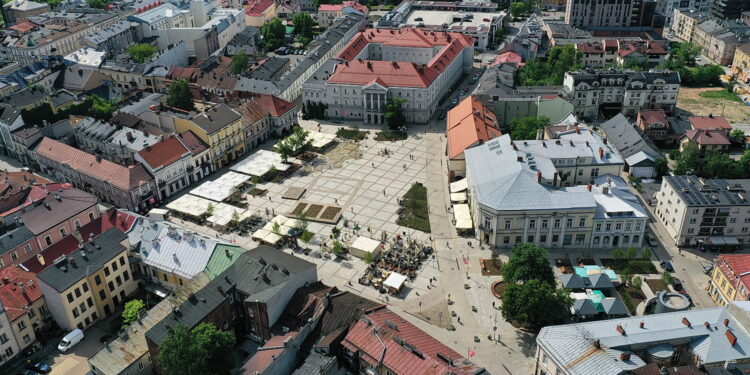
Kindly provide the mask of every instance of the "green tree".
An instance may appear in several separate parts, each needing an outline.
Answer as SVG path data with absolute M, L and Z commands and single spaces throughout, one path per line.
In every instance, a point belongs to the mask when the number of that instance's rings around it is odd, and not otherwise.
M 304 12 L 294 14 L 292 19 L 295 28 L 294 33 L 300 37 L 311 38 L 313 37 L 313 29 L 315 25 L 315 22 L 309 14 Z
M 88 106 L 88 114 L 93 117 L 99 119 L 108 120 L 117 109 L 117 104 L 113 101 L 107 101 L 100 97 L 95 94 L 90 95 L 84 103 L 84 104 Z
M 663 272 L 661 278 L 662 282 L 667 286 L 672 284 L 673 279 L 672 275 L 668 272 Z
M 510 127 L 511 130 L 510 135 L 513 140 L 531 140 L 536 139 L 538 130 L 542 129 L 543 130 L 545 126 L 549 124 L 549 118 L 544 116 L 540 117 L 531 117 L 515 118 L 511 120 Z
M 194 110 L 195 106 L 188 82 L 183 78 L 172 83 L 168 89 L 167 98 L 166 102 L 168 106 L 177 108 L 188 111 Z
M 248 68 L 249 64 L 249 58 L 246 52 L 243 50 L 233 56 L 231 64 L 231 70 L 234 75 L 238 76 L 242 74 Z
M 212 203 L 208 203 L 207 207 L 206 208 L 206 212 L 205 210 L 206 215 L 210 216 L 214 214 L 215 209 L 214 205 Z
M 737 163 L 737 174 L 742 178 L 746 178 L 750 177 L 750 150 L 744 152 Z
M 626 258 L 629 259 L 634 259 L 638 258 L 638 252 L 636 248 L 631 246 L 632 247 L 628 247 L 625 253 Z
M 574 45 L 570 44 L 563 47 L 556 46 L 551 48 L 547 54 L 546 60 L 542 61 L 537 59 L 528 61 L 524 66 L 519 69 L 518 78 L 518 84 L 525 86 L 539 86 L 562 85 L 565 73 L 569 71 L 574 71 L 583 68 L 582 59 L 582 53 L 575 50 Z
M 333 243 L 332 249 L 334 253 L 334 254 L 338 255 L 343 253 L 343 245 L 337 240 L 336 239 Z
M 668 59 L 664 62 L 662 67 L 672 70 L 680 70 L 691 67 L 695 67 L 696 63 L 695 59 L 700 56 L 701 51 L 701 47 L 691 43 L 678 43 L 670 52 Z
M 274 151 L 280 154 L 284 162 L 286 163 L 289 157 L 294 155 L 294 148 L 291 144 L 287 138 L 280 140 L 276 143 L 274 147 Z
M 142 300 L 136 299 L 126 302 L 122 315 L 123 323 L 123 327 L 129 325 L 137 320 L 141 312 L 145 311 L 146 307 L 145 303 Z
M 183 325 L 178 325 L 168 332 L 167 336 L 159 347 L 159 353 L 157 357 L 157 361 L 164 375 L 193 375 L 197 374 L 216 375 L 228 375 L 234 364 L 230 353 L 235 343 L 234 333 L 218 330 L 212 323 L 201 323 L 192 330 Z
M 521 284 L 511 284 L 505 289 L 501 311 L 504 318 L 509 322 L 530 329 L 537 330 L 544 326 L 561 323 L 567 315 L 572 302 L 566 291 L 556 290 L 548 283 L 533 279 Z
M 669 172 L 669 168 L 667 160 L 663 158 L 660 158 L 655 161 L 655 173 L 656 173 L 658 177 L 666 176 Z
M 264 45 L 269 50 L 274 50 L 279 47 L 283 45 L 285 37 L 285 27 L 279 18 L 275 18 L 268 21 L 262 25 L 260 30 Z
M 272 228 L 272 232 L 278 235 L 280 234 L 280 229 L 281 227 L 279 223 L 278 222 L 274 222 Z
M 232 214 L 231 221 L 232 223 L 237 224 L 238 224 L 240 220 L 240 216 L 238 212 L 235 209 Z
M 503 265 L 502 272 L 505 281 L 511 283 L 524 282 L 530 280 L 540 280 L 554 286 L 554 274 L 549 262 L 549 254 L 547 250 L 532 243 L 523 243 L 516 245 L 507 264 Z
M 689 173 L 694 174 L 698 172 L 698 147 L 692 140 L 689 143 L 685 145 L 676 160 L 673 169 L 674 175 L 684 175 Z
M 304 129 L 299 126 L 295 126 L 293 129 L 293 133 L 287 138 L 289 143 L 292 147 L 293 151 L 295 155 L 306 150 L 310 146 L 312 141 L 309 138 L 309 131 Z
M 498 45 L 504 42 L 505 38 L 506 38 L 506 34 L 505 30 L 501 27 L 498 27 L 495 32 L 494 37 L 494 43 Z
M 522 2 L 515 2 L 510 5 L 509 9 L 511 16 L 515 19 L 519 18 L 525 14 L 526 10 L 526 5 Z
M 396 130 L 400 127 L 404 125 L 405 121 L 405 117 L 403 113 L 403 105 L 407 100 L 403 98 L 394 97 L 392 98 L 388 98 L 384 109 L 384 115 L 388 128 L 392 130 Z
M 107 2 L 103 0 L 86 0 L 87 5 L 91 8 L 102 9 L 106 8 L 107 4 Z
M 633 287 L 638 288 L 636 289 L 641 289 L 643 280 L 640 276 L 635 276 L 633 279 L 632 283 Z
M 620 259 L 624 259 L 625 257 L 625 255 L 622 249 L 617 248 L 612 251 L 612 256 L 613 258 L 618 260 Z
M 706 156 L 699 174 L 703 177 L 708 178 L 733 178 L 737 177 L 737 163 L 732 159 L 731 159 L 727 153 L 716 151 L 711 151 Z
M 729 136 L 731 140 L 738 143 L 743 143 L 744 145 L 745 139 L 745 134 L 744 130 L 740 129 L 735 129 L 730 132 Z
M 145 43 L 138 43 L 132 45 L 127 48 L 127 53 L 134 62 L 139 63 L 143 63 L 151 57 L 157 52 L 157 48 L 149 44 Z

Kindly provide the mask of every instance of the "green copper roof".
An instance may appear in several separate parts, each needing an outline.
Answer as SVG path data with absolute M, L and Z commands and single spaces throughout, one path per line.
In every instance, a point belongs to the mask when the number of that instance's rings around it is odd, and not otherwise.
M 213 253 L 207 264 L 204 272 L 212 280 L 232 265 L 243 252 L 247 251 L 246 249 L 233 245 L 221 244 L 217 244 Z

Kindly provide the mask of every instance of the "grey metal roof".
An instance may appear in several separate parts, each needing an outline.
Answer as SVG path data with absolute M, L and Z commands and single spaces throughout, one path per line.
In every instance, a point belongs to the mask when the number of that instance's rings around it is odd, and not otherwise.
M 622 301 L 619 297 L 615 297 L 611 298 L 606 298 L 602 301 L 602 305 L 604 308 L 606 314 L 610 316 L 628 316 L 629 313 L 626 307 Z
M 28 208 L 20 216 L 25 226 L 34 233 L 38 235 L 58 224 L 73 217 L 77 214 L 89 209 L 93 209 L 97 205 L 98 201 L 97 197 L 84 191 L 73 188 L 56 192 L 52 192 L 43 200 L 38 201 L 33 208 Z
M 82 249 L 86 251 L 85 258 L 80 251 L 75 251 L 68 255 L 64 260 L 56 262 L 53 266 L 47 268 L 37 275 L 38 279 L 61 293 L 84 278 L 96 273 L 115 257 L 127 249 L 120 243 L 128 237 L 120 230 L 116 228 L 111 229 L 99 235 L 91 242 L 85 244 Z
M 705 179 L 694 176 L 665 176 L 664 181 L 672 186 L 673 189 L 685 203 L 689 207 L 706 206 L 745 206 L 750 205 L 745 196 L 746 192 L 750 190 L 750 179 L 737 179 L 733 180 L 713 179 Z
M 93 44 L 97 45 L 106 41 L 111 38 L 124 33 L 128 31 L 134 23 L 130 21 L 123 20 L 108 27 L 94 32 L 90 34 L 83 37 L 83 39 Z
M 608 139 L 612 143 L 623 158 L 628 158 L 640 152 L 644 152 L 656 158 L 660 155 L 659 151 L 650 146 L 642 136 L 640 130 L 633 126 L 629 120 L 621 113 L 599 125 L 606 134 Z
M 688 341 L 697 359 L 708 365 L 721 364 L 725 361 L 747 358 L 747 354 L 750 349 L 750 338 L 745 327 L 740 323 L 750 318 L 750 305 L 746 302 L 734 302 L 727 307 L 702 309 L 581 323 L 543 327 L 537 338 L 537 342 L 555 363 L 559 367 L 565 367 L 570 375 L 620 374 L 645 365 L 644 360 L 632 353 L 629 361 L 620 361 L 620 353 L 629 352 L 635 347 L 646 347 L 678 341 Z M 728 329 L 738 339 L 734 347 L 730 344 L 725 334 Z M 617 331 L 618 324 L 625 331 L 624 335 Z M 728 328 L 723 325 L 724 318 L 729 320 Z M 683 318 L 690 322 L 690 327 L 683 323 Z M 709 328 L 704 327 L 704 322 L 709 322 Z M 600 349 L 595 347 L 598 341 Z M 641 321 L 645 325 L 640 328 Z
M 26 226 L 21 226 L 17 228 L 6 233 L 0 237 L 0 255 L 3 255 L 10 251 L 14 249 L 21 244 L 35 237 L 34 233 L 29 230 Z
M 589 275 L 588 279 L 591 286 L 590 287 L 594 289 L 602 289 L 615 288 L 611 281 L 607 275 L 603 273 Z
M 585 285 L 584 281 L 578 274 L 572 273 L 574 274 L 564 274 L 560 276 L 562 287 L 566 289 L 584 289 Z
M 132 128 L 122 128 L 117 130 L 110 136 L 109 143 L 116 145 L 120 145 L 128 149 L 133 152 L 139 152 L 148 146 L 152 146 L 163 139 L 159 136 L 152 135 Z
M 587 298 L 582 299 L 578 299 L 574 300 L 573 304 L 573 308 L 576 314 L 581 316 L 588 315 L 596 315 L 598 312 L 592 301 Z
M 207 134 L 211 134 L 222 129 L 227 126 L 242 119 L 241 115 L 224 104 L 218 104 L 203 112 L 197 114 L 191 118 L 192 122 L 204 130 Z
M 77 124 L 75 131 L 81 134 L 82 137 L 96 140 L 103 141 L 110 137 L 117 129 L 117 127 L 107 122 L 100 121 L 90 117 L 83 117 L 83 120 Z

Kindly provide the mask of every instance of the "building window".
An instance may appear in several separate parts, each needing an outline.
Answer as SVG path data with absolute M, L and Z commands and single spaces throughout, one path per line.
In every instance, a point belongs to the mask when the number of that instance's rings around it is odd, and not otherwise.
M 122 284 L 122 280 L 120 276 L 117 276 L 115 279 L 115 280 L 117 284 L 117 286 L 121 286 Z
M 93 221 L 94 220 L 94 216 L 93 212 L 89 212 L 88 215 L 89 221 Z
M 118 267 L 117 262 L 113 262 L 111 265 L 112 268 L 112 272 L 116 272 L 118 269 Z
M 59 232 L 61 236 L 61 237 L 65 237 L 67 234 L 65 228 L 63 227 L 64 228 L 59 228 Z
M 572 218 L 568 218 L 566 221 L 566 227 L 572 227 L 573 225 L 573 220 Z
M 101 290 L 100 289 L 99 294 L 101 300 L 105 300 L 106 296 L 105 292 L 103 291 L 105 290 Z
M 79 288 L 75 288 L 74 292 L 76 297 L 77 298 L 81 296 L 81 293 Z
M 510 220 L 505 220 L 505 228 L 506 230 L 510 230 L 511 229 L 511 225 L 512 221 Z
M 25 254 L 29 254 L 32 250 L 31 245 L 29 244 L 25 244 L 23 248 Z
M 86 311 L 87 310 L 85 302 L 81 302 L 79 305 L 80 311 L 82 313 Z
M 128 281 L 130 277 L 128 271 L 126 271 L 128 270 L 124 271 L 123 276 L 124 280 L 127 281 Z
M 586 218 L 580 218 L 579 223 L 579 227 L 584 227 L 586 224 Z
M 531 219 L 530 221 L 529 219 L 529 229 L 534 229 L 535 227 L 535 221 L 536 223 L 535 219 Z M 531 242 L 530 240 L 529 242 Z
M 95 278 L 95 282 L 97 286 L 101 284 L 101 279 L 99 275 L 96 275 Z
M 77 307 L 72 310 L 72 311 L 74 318 L 77 318 L 79 315 L 78 309 Z
M 11 357 L 12 356 L 14 352 L 12 348 L 13 347 L 8 347 L 7 349 L 6 347 L 5 353 L 7 357 Z
M 80 220 L 78 219 L 76 219 L 74 223 L 76 230 L 79 230 L 81 226 Z
M 615 225 L 615 229 L 616 231 L 620 231 L 622 228 L 622 224 L 621 222 L 617 222 Z
M 52 245 L 52 241 L 50 236 L 45 236 L 44 240 L 45 240 L 46 245 L 48 246 Z
M 568 234 L 563 236 L 563 245 L 570 245 L 572 242 L 572 235 Z
M 510 242 L 510 238 L 509 236 L 505 236 L 503 239 L 503 243 L 505 244 L 509 244 Z
M 121 266 L 124 266 L 125 264 L 125 260 L 124 256 L 121 256 L 119 260 Z
M 3 334 L 0 334 L 0 344 L 4 344 L 8 342 L 9 340 L 6 334 L 5 333 L 1 333 Z
M 15 251 L 11 253 L 11 259 L 14 263 L 18 258 L 17 251 L 16 253 Z
M 585 234 L 577 234 L 576 237 L 575 244 L 577 245 L 581 245 L 584 243 L 585 239 Z
M 548 228 L 548 221 L 547 219 L 543 219 L 542 222 L 542 229 L 544 229 Z
M 597 177 L 599 173 L 599 168 L 592 168 L 591 173 L 591 177 Z
M 559 220 L 561 219 L 555 219 L 554 222 L 554 228 L 560 228 L 561 221 Z
M 29 335 L 27 334 L 23 336 L 23 340 L 25 344 L 28 344 L 31 340 Z
M 601 223 L 597 223 L 595 226 L 595 231 L 601 231 L 602 225 Z
M 69 303 L 73 302 L 74 299 L 72 293 L 68 293 L 67 295 L 67 299 Z
M 25 321 L 21 320 L 17 325 L 18 329 L 21 331 L 27 328 Z
M 88 297 L 87 299 L 87 303 L 88 307 L 92 307 L 93 305 L 93 301 L 91 297 Z
M 611 223 L 606 223 L 605 226 L 605 231 L 608 232 L 611 230 Z
M 109 268 L 105 266 L 104 269 L 105 276 L 109 276 L 110 274 Z
M 110 292 L 114 291 L 115 287 L 114 288 L 114 284 L 111 280 L 109 283 L 108 281 L 108 287 L 110 291 Z
M 86 292 L 90 289 L 89 288 L 86 282 L 84 282 L 82 286 L 84 292 Z

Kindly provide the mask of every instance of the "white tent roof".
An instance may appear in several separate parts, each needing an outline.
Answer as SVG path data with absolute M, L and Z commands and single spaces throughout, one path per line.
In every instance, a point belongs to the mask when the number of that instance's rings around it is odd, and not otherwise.
M 350 247 L 356 249 L 360 250 L 364 252 L 372 253 L 377 250 L 381 243 L 368 237 L 360 236 L 352 243 Z
M 459 192 L 457 193 L 452 193 L 450 194 L 450 198 L 452 202 L 464 202 L 467 200 L 467 196 L 466 192 Z
M 326 146 L 335 140 L 336 136 L 333 134 L 325 133 L 314 131 L 309 131 L 309 135 L 308 138 L 311 142 L 312 147 L 317 148 L 322 148 Z
M 234 191 L 234 187 L 215 183 L 215 181 L 206 181 L 200 185 L 190 191 L 190 194 L 195 196 L 204 198 L 212 200 L 217 202 L 221 202 L 226 199 L 230 197 Z
M 270 220 L 262 229 L 273 233 L 273 229 L 274 223 L 279 223 L 279 234 L 284 236 L 288 235 L 291 230 L 292 230 L 298 221 L 295 219 L 290 219 L 286 217 L 281 215 L 277 215 L 277 216 Z
M 454 182 L 450 184 L 450 192 L 453 193 L 461 192 L 467 189 L 468 187 L 468 180 L 464 178 L 464 179 Z
M 247 175 L 240 173 L 229 171 L 220 176 L 220 177 L 213 181 L 214 183 L 233 187 L 237 187 L 241 185 L 246 182 L 249 178 Z
M 171 210 L 196 217 L 203 215 L 206 211 L 209 204 L 215 205 L 215 202 L 214 202 L 197 196 L 186 194 L 169 203 L 166 207 Z
M 282 237 L 272 232 L 268 231 L 264 229 L 260 229 L 251 236 L 254 238 L 272 245 L 276 244 Z
M 213 224 L 223 226 L 230 222 L 235 211 L 239 216 L 239 220 L 243 220 L 243 216 L 247 218 L 247 210 L 232 205 L 221 203 L 217 203 L 214 207 L 214 212 L 207 220 Z
M 470 210 L 468 204 L 457 204 L 453 206 L 454 208 L 454 216 L 456 223 L 456 227 L 459 229 L 469 229 L 473 228 L 473 223 L 471 217 Z
M 384 286 L 400 290 L 407 278 L 405 275 L 400 274 L 396 272 L 392 272 L 388 277 L 383 283 Z
M 283 163 L 280 155 L 274 152 L 265 150 L 258 150 L 230 168 L 229 170 L 253 176 L 261 176 L 268 172 L 273 167 L 280 171 L 286 171 L 291 165 Z

